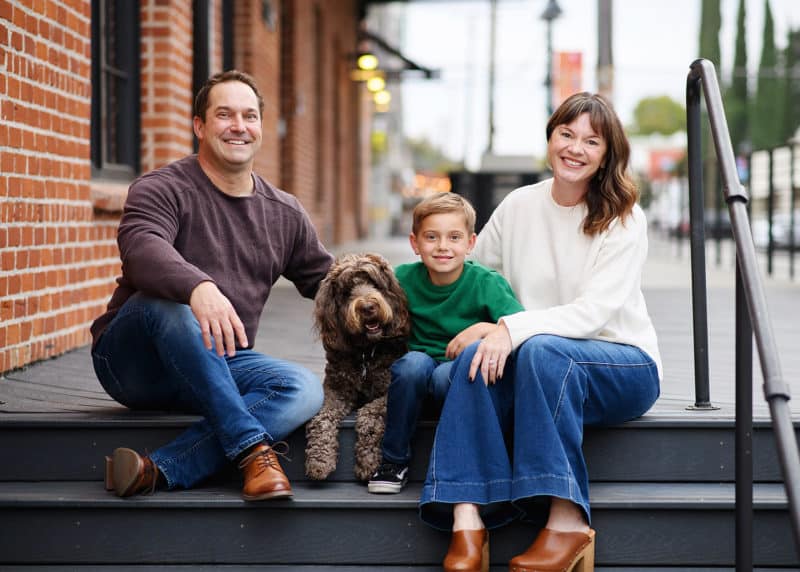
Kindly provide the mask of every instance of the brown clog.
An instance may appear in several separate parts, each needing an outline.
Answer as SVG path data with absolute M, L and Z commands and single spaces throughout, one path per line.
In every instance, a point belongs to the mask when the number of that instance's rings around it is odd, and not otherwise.
M 595 531 L 590 529 L 588 533 L 576 532 L 563 532 L 544 528 L 540 533 L 532 545 L 523 553 L 513 558 L 509 564 L 509 572 L 594 572 Z
M 489 572 L 489 548 L 488 531 L 484 528 L 477 530 L 461 530 L 453 532 L 449 548 L 443 564 L 444 572 Z

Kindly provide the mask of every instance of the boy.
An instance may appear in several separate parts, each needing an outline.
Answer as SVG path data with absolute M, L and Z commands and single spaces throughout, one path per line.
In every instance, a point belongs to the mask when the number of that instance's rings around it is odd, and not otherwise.
M 410 444 L 423 402 L 429 396 L 440 409 L 449 388 L 449 374 L 453 359 L 470 344 L 482 338 L 487 328 L 494 325 L 500 318 L 524 310 L 506 280 L 498 273 L 465 259 L 475 245 L 475 211 L 468 201 L 455 193 L 442 193 L 423 200 L 414 208 L 412 232 L 409 237 L 412 248 L 422 261 L 398 266 L 395 273 L 408 298 L 412 327 L 409 343 L 410 351 L 391 366 L 392 381 L 388 391 L 386 426 L 382 446 L 382 462 L 367 484 L 370 493 L 399 493 L 408 481 L 408 464 L 411 458 Z

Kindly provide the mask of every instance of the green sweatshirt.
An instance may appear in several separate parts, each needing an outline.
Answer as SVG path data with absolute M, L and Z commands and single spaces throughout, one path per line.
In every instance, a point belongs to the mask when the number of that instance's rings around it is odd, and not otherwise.
M 498 273 L 472 261 L 466 261 L 462 275 L 453 283 L 446 286 L 436 286 L 431 283 L 426 267 L 420 262 L 400 265 L 394 271 L 407 296 L 412 323 L 412 328 L 409 349 L 423 352 L 440 361 L 445 361 L 445 351 L 448 344 L 458 333 L 478 322 L 497 322 L 501 317 L 523 311 L 523 307 L 517 300 L 507 281 Z

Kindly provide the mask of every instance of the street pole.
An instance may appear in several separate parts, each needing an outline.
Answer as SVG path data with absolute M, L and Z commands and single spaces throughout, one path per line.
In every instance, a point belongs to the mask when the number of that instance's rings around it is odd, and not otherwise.
M 497 0 L 490 0 L 490 52 L 489 57 L 488 106 L 488 139 L 486 153 L 492 155 L 494 147 L 495 122 L 494 113 L 495 78 L 496 50 Z
M 561 15 L 562 11 L 559 6 L 556 0 L 549 0 L 548 4 L 545 10 L 541 15 L 541 19 L 545 20 L 547 25 L 547 65 L 545 82 L 546 94 L 546 101 L 547 117 L 549 118 L 553 112 L 553 97 L 552 90 L 553 80 L 552 76 L 553 62 L 552 35 L 552 22 Z

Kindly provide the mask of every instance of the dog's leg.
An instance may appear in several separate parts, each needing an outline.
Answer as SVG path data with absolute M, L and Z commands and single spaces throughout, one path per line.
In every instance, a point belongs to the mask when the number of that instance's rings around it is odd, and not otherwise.
M 308 477 L 317 480 L 325 480 L 336 468 L 339 450 L 338 436 L 340 423 L 347 413 L 353 408 L 353 404 L 347 402 L 326 388 L 323 406 L 317 415 L 306 424 L 306 436 L 307 442 L 305 454 L 305 472 Z
M 356 431 L 355 460 L 354 475 L 358 480 L 365 481 L 369 479 L 377 468 L 381 460 L 381 446 L 385 425 L 387 397 L 384 395 L 362 406 L 357 413 L 355 427 Z

